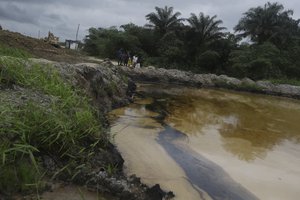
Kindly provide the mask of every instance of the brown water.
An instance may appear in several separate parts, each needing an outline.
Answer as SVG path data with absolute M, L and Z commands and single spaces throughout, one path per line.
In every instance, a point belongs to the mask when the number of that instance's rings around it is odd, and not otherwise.
M 114 141 L 125 160 L 125 173 L 139 175 L 145 183 L 151 185 L 159 183 L 163 189 L 175 191 L 176 199 L 250 199 L 274 200 L 289 200 L 299 199 L 300 193 L 300 101 L 268 96 L 217 90 L 195 89 L 179 87 L 148 85 L 141 85 L 137 88 L 143 97 L 136 98 L 136 102 L 124 108 L 114 110 L 111 114 L 112 130 Z

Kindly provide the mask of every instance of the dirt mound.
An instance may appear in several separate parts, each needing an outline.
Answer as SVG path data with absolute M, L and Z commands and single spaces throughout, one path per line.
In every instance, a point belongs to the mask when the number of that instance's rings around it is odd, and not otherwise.
M 56 46 L 50 44 L 50 43 L 46 42 L 42 39 L 38 39 L 27 36 L 25 36 L 21 34 L 16 32 L 12 32 L 5 30 L 0 30 L 0 45 L 2 44 L 10 47 L 17 48 L 27 51 L 35 57 L 40 58 L 42 58 L 55 61 L 73 63 L 83 62 L 87 60 L 87 58 L 79 52 L 74 50 L 66 49 Z

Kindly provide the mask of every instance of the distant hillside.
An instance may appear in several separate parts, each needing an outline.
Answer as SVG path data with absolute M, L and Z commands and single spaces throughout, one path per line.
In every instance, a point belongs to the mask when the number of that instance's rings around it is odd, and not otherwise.
M 79 52 L 72 50 L 61 48 L 56 47 L 41 39 L 38 39 L 22 35 L 22 34 L 16 32 L 12 32 L 5 30 L 0 30 L 0 45 L 3 45 L 24 50 L 30 53 L 33 57 L 42 58 L 50 60 L 64 62 L 73 63 L 82 62 L 86 60 L 85 56 L 83 55 Z

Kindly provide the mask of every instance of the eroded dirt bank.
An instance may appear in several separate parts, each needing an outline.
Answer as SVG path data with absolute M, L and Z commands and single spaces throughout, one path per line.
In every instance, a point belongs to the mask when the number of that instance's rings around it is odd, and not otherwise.
M 88 162 L 81 163 L 80 159 L 76 161 L 77 167 L 66 170 L 66 166 L 74 165 L 74 163 L 68 163 L 68 161 L 60 158 L 48 152 L 41 152 L 35 156 L 40 162 L 50 179 L 54 174 L 56 180 L 83 186 L 96 193 L 109 195 L 111 199 L 133 199 L 148 200 L 168 199 L 172 197 L 173 193 L 167 193 L 161 190 L 159 185 L 155 185 L 151 188 L 142 183 L 138 177 L 134 176 L 126 177 L 123 173 L 123 164 L 124 160 L 112 144 L 107 139 L 104 145 L 95 144 L 92 156 L 89 156 Z M 109 125 L 106 119 L 105 114 L 112 109 L 128 104 L 132 99 L 132 95 L 135 89 L 135 84 L 125 75 L 119 72 L 119 70 L 108 62 L 103 62 L 99 64 L 90 63 L 70 64 L 50 61 L 42 59 L 30 59 L 30 61 L 24 61 L 24 68 L 29 67 L 37 63 L 47 71 L 49 66 L 54 67 L 62 78 L 76 90 L 83 92 L 82 95 L 87 97 L 97 112 L 99 119 L 106 130 L 102 130 L 108 134 Z M 51 111 L 49 106 L 52 102 L 59 101 L 56 97 L 46 94 L 39 90 L 25 87 L 16 83 L 12 83 L 8 86 L 4 85 L 0 85 L 1 102 L 5 102 L 10 104 L 16 108 L 29 102 L 31 102 Z M 0 191 L 0 199 L 10 199 L 11 197 L 4 191 Z M 86 140 L 84 145 L 89 148 L 93 141 Z M 53 190 L 51 182 L 46 188 L 46 190 Z
M 93 105 L 98 109 L 100 114 L 106 119 L 105 114 L 109 111 L 115 108 L 126 105 L 132 101 L 132 96 L 136 87 L 132 80 L 125 75 L 121 73 L 117 66 L 115 66 L 108 62 L 103 61 L 103 62 L 99 64 L 89 63 L 71 64 L 52 62 L 50 63 L 59 70 L 64 79 L 71 83 L 76 87 L 83 89 L 90 98 L 91 96 Z M 92 169 L 80 175 L 75 183 L 83 184 L 90 190 L 95 191 L 109 195 L 109 199 L 141 199 L 150 200 L 171 199 L 173 196 L 172 192 L 167 193 L 167 192 L 161 190 L 159 185 L 155 185 L 151 188 L 141 182 L 139 178 L 135 176 L 126 177 L 123 173 L 123 159 L 119 153 L 109 141 L 106 150 L 101 150 L 95 154 Z M 46 60 L 34 60 L 43 64 Z

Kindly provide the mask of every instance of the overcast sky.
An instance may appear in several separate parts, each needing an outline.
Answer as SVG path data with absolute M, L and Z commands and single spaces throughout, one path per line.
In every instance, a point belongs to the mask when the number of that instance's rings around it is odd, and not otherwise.
M 62 42 L 65 39 L 75 39 L 78 24 L 80 24 L 79 39 L 83 39 L 87 32 L 88 28 L 93 27 L 102 27 L 119 26 L 130 22 L 142 26 L 147 23 L 145 15 L 154 11 L 154 6 L 162 7 L 166 5 L 173 6 L 175 11 L 180 11 L 183 17 L 189 17 L 191 12 L 196 13 L 202 12 L 207 15 L 217 15 L 219 19 L 223 20 L 223 25 L 231 31 L 241 17 L 243 13 L 252 7 L 261 6 L 268 1 L 254 0 L 163 0 L 0 0 L 0 23 L 4 29 L 15 31 L 34 37 L 38 37 L 39 30 L 41 37 L 45 37 L 49 30 L 59 37 Z M 286 9 L 294 9 L 294 19 L 300 18 L 300 0 L 282 0 L 277 2 L 283 4 Z

